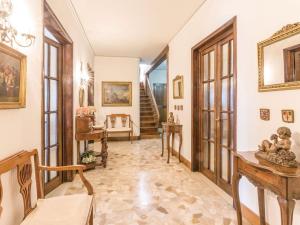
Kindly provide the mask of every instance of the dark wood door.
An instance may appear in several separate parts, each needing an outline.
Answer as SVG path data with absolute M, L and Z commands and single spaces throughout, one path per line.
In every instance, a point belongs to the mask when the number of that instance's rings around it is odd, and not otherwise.
M 226 36 L 217 42 L 203 47 L 199 52 L 200 78 L 200 108 L 199 125 L 201 129 L 200 136 L 201 143 L 200 162 L 200 168 L 201 172 L 227 192 L 231 193 L 232 161 L 234 146 L 234 132 L 235 127 L 234 123 L 235 117 L 235 99 L 234 95 L 235 91 L 234 80 L 234 56 L 233 52 L 234 42 L 233 33 Z
M 43 94 L 44 98 L 43 103 L 44 108 L 43 109 L 44 118 L 43 129 L 44 134 L 43 143 L 44 148 L 42 152 L 42 164 L 49 166 L 62 166 L 62 101 L 61 80 L 62 76 L 61 72 L 62 54 L 62 46 L 58 43 L 52 40 L 45 37 L 44 40 L 44 77 Z M 45 172 L 43 175 L 44 187 L 45 193 L 49 192 L 58 186 L 62 183 L 62 172 Z
M 160 83 L 154 83 L 153 86 L 153 92 L 158 108 L 160 115 L 160 123 L 162 122 L 166 122 L 167 118 L 167 88 L 166 84 Z

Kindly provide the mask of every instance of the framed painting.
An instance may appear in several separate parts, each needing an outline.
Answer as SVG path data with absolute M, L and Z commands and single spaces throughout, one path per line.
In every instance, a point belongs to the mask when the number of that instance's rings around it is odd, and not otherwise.
M 119 106 L 132 106 L 132 82 L 102 82 L 102 106 L 110 107 Z
M 5 45 L 0 43 L 0 109 L 9 109 L 24 108 L 26 103 L 25 104 L 26 94 L 26 56 L 19 52 Z

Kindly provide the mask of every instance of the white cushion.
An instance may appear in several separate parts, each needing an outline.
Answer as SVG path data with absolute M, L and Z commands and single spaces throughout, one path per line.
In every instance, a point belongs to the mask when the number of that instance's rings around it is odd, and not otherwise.
M 127 132 L 131 131 L 131 128 L 125 127 L 119 127 L 115 128 L 107 128 L 106 131 L 109 132 Z
M 37 203 L 37 207 L 31 212 L 21 224 L 22 225 L 85 225 L 88 220 L 88 216 L 92 206 L 93 196 L 85 194 L 76 194 L 74 195 L 62 196 L 45 199 L 39 199 Z

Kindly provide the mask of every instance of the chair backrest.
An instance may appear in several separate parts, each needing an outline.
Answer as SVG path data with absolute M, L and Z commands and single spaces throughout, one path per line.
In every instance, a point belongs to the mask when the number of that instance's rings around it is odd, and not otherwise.
M 106 115 L 106 120 L 105 122 L 106 128 L 112 128 L 123 127 L 127 127 L 131 128 L 131 116 L 128 114 L 109 114 L 111 115 Z
M 32 207 L 31 198 L 32 174 L 32 158 L 34 158 L 34 168 L 37 192 L 38 198 L 43 198 L 44 196 L 43 192 L 40 172 L 39 167 L 39 162 L 38 153 L 36 149 L 31 151 L 22 151 L 0 161 L 0 176 L 3 174 L 8 172 L 14 169 L 17 169 L 17 179 L 20 186 L 20 192 L 22 196 L 23 200 L 24 208 L 24 219 L 36 206 Z M 1 204 L 4 192 L 1 181 L 1 176 L 0 179 L 0 217 L 3 210 Z

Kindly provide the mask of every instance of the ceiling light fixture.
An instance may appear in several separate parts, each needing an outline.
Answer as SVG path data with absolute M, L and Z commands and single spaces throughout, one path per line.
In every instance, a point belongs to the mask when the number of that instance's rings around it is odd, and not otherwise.
M 12 4 L 11 0 L 0 0 L 0 37 L 1 41 L 10 44 L 12 47 L 14 43 L 22 47 L 28 47 L 32 45 L 36 37 L 30 34 L 22 33 L 18 33 L 18 32 L 10 23 L 8 19 L 12 12 Z

